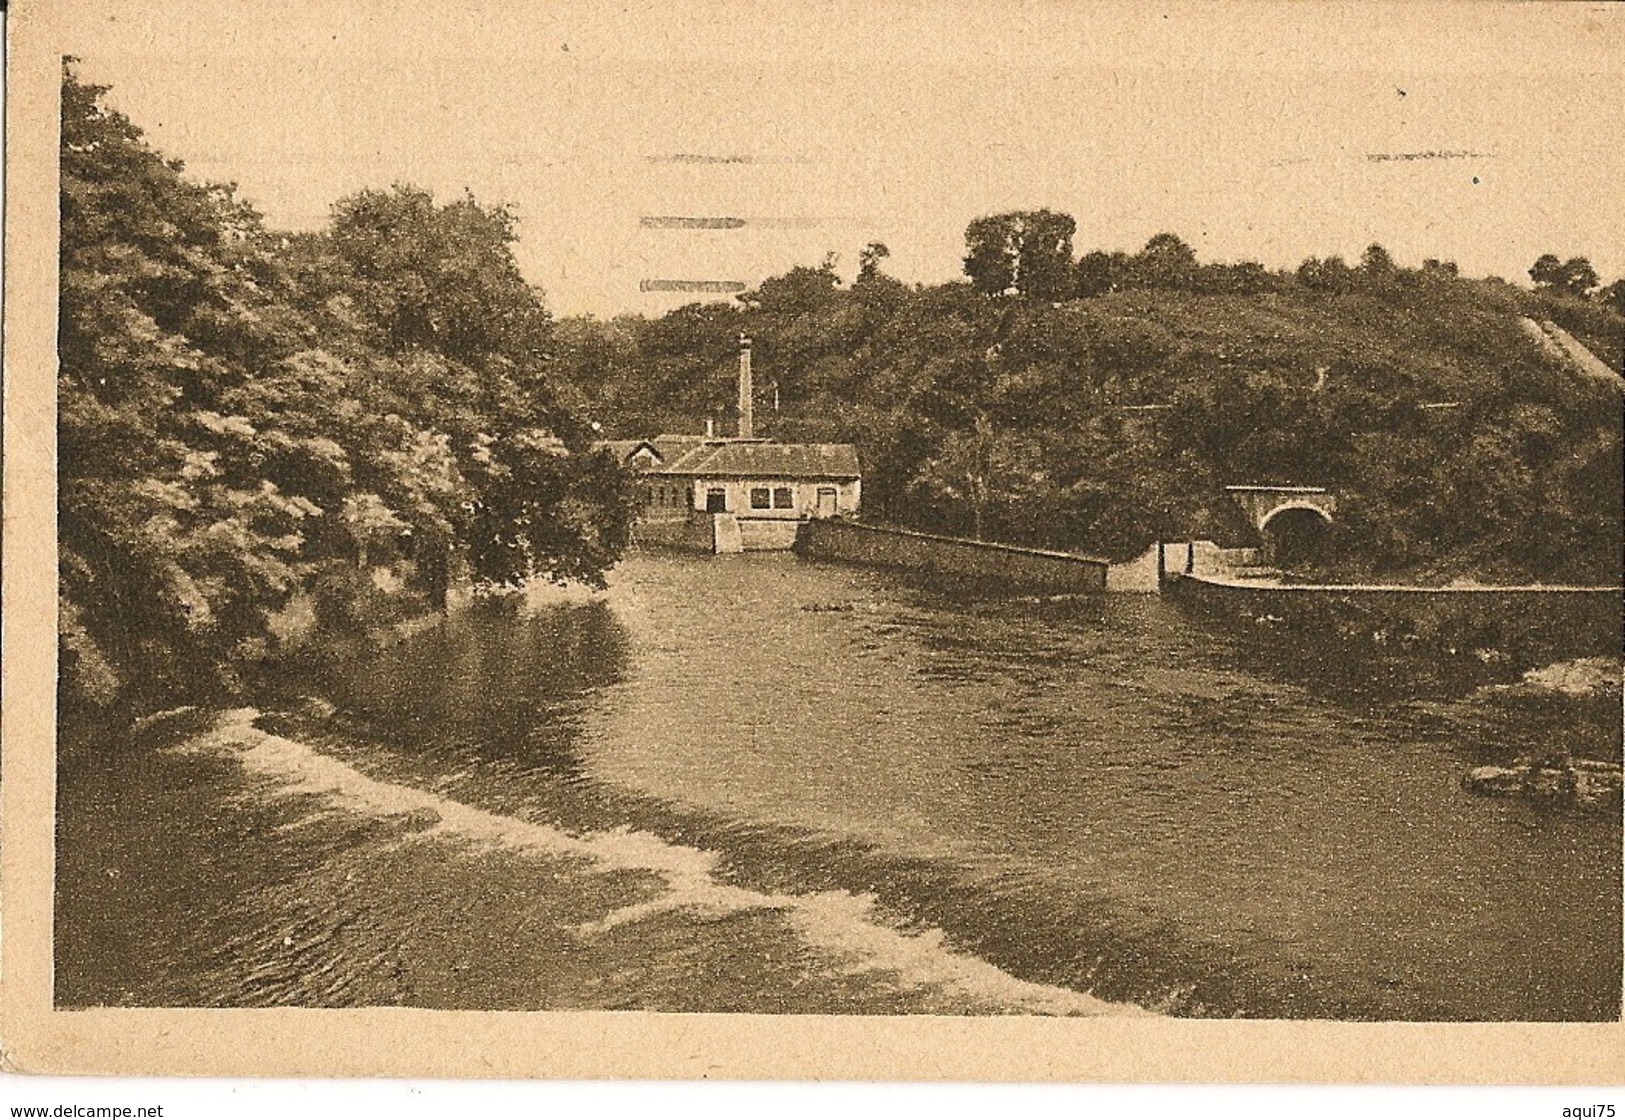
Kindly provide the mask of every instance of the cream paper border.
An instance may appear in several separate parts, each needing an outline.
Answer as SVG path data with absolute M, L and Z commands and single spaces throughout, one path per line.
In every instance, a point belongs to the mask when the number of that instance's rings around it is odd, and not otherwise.
M 1388 1024 L 952 1017 L 762 1016 L 604 1012 L 538 1013 L 438 1012 L 415 1010 L 56 1010 L 52 1009 L 53 733 L 55 652 L 54 347 L 57 268 L 57 108 L 61 55 L 75 53 L 75 32 L 89 21 L 125 22 L 132 42 L 159 35 L 167 51 L 185 46 L 193 14 L 222 6 L 197 0 L 15 0 L 8 22 L 5 173 L 4 658 L 0 800 L 0 1060 L 7 1070 L 57 1074 L 624 1078 L 781 1078 L 1260 1082 L 1614 1084 L 1625 1076 L 1625 1028 L 1620 1024 Z M 422 45 L 434 19 L 477 20 L 492 4 L 382 7 L 359 0 L 310 0 L 306 9 L 341 10 L 385 35 L 381 53 Z M 1544 13 L 1610 36 L 1625 57 L 1625 11 L 1579 4 Z M 271 7 L 297 43 L 300 6 L 237 4 L 252 34 L 263 34 Z M 1407 14 L 1472 19 L 1462 6 L 1411 6 Z M 705 5 L 671 5 L 672 19 L 682 20 Z M 1619 196 L 1595 202 L 1625 214 L 1624 184 Z M 1044 9 L 1022 8 L 1025 17 L 1042 18 Z

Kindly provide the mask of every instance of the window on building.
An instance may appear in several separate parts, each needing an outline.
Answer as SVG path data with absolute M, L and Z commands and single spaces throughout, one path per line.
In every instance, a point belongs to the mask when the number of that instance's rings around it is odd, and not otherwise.
M 753 487 L 750 491 L 750 505 L 752 509 L 771 509 L 770 490 L 766 487 Z
M 706 494 L 706 511 L 710 513 L 728 512 L 726 490 L 722 488 L 709 488 Z
M 776 487 L 773 491 L 773 509 L 794 509 L 793 493 L 791 487 Z

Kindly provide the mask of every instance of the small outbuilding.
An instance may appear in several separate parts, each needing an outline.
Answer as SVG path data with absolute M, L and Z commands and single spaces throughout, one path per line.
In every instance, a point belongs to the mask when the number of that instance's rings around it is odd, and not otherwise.
M 643 483 L 644 504 L 638 532 L 640 540 L 727 552 L 791 548 L 802 520 L 855 516 L 861 505 L 861 473 L 857 450 L 852 444 L 784 443 L 753 437 L 750 340 L 740 338 L 739 399 L 739 436 L 729 437 L 706 436 L 661 435 L 652 439 L 605 441 L 598 446 L 611 451 L 622 464 L 638 473 Z
M 856 448 L 849 444 L 813 444 L 664 435 L 651 440 L 609 441 L 599 445 L 640 476 L 644 501 L 637 535 L 646 541 L 726 551 L 788 549 L 793 545 L 798 525 L 807 519 L 855 516 L 861 507 L 861 472 Z
M 722 440 L 704 443 L 669 462 L 645 470 L 645 520 L 687 519 L 695 515 L 728 515 L 737 523 L 743 549 L 788 549 L 794 542 L 797 524 L 806 519 L 856 515 L 861 505 L 861 474 L 856 449 L 850 444 L 784 444 L 761 440 Z

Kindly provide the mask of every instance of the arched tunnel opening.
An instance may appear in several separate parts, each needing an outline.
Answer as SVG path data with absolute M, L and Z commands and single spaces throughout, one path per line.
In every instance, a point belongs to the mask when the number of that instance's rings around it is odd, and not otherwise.
M 1294 507 L 1281 510 L 1271 515 L 1261 529 L 1263 539 L 1265 563 L 1285 570 L 1314 564 L 1324 558 L 1329 534 L 1330 520 L 1322 511 L 1312 508 Z

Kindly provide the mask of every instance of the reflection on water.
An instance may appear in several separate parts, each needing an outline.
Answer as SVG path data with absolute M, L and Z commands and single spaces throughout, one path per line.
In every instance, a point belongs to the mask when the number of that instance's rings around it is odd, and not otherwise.
M 347 713 L 361 723 L 387 728 L 392 739 L 427 755 L 449 757 L 468 752 L 485 754 L 499 746 L 497 761 L 509 768 L 573 778 L 577 767 L 576 747 L 583 711 L 595 691 L 620 679 L 628 656 L 628 636 L 605 601 L 598 600 L 541 610 L 527 609 L 523 600 L 481 600 L 440 624 L 393 645 L 377 656 L 356 660 L 334 682 L 342 691 Z
M 1620 1010 L 1620 822 L 1471 797 L 1457 785 L 1465 767 L 1501 758 L 1526 735 L 1524 717 L 1466 681 L 1402 659 L 1368 664 L 1215 629 L 1153 596 L 1060 601 L 953 601 L 880 574 L 773 557 L 636 557 L 618 569 L 610 593 L 590 602 L 482 606 L 324 675 L 315 688 L 339 706 L 333 720 L 298 724 L 299 735 L 360 772 L 496 815 L 592 837 L 626 827 L 710 855 L 714 883 L 778 898 L 870 898 L 891 927 L 939 931 L 945 947 L 1023 980 L 1190 1014 L 1394 1018 L 1615 1018 Z M 379 987 L 375 1000 L 450 1006 L 672 1006 L 638 988 L 570 987 L 500 943 L 483 949 L 514 982 L 500 1003 L 448 981 L 435 997 Z M 845 985 L 804 1003 L 761 1007 L 708 971 L 693 976 L 680 1007 L 876 1010 Z M 694 928 L 633 922 L 643 940 L 618 969 L 696 951 Z M 1617 751 L 1618 725 L 1548 714 L 1541 730 Z M 356 834 L 312 837 L 330 874 L 356 863 Z M 398 940 L 415 928 L 412 914 L 368 916 L 371 940 Z M 340 952 L 323 975 L 367 972 Z M 97 827 L 86 818 L 78 845 L 94 847 Z M 744 936 L 718 926 L 700 940 Z

